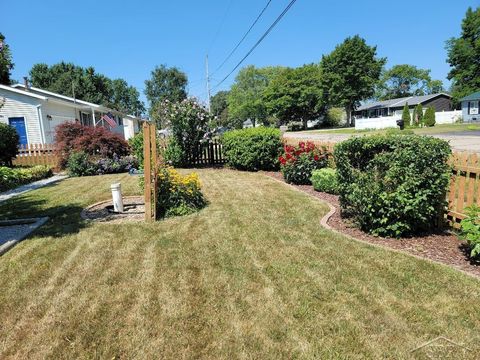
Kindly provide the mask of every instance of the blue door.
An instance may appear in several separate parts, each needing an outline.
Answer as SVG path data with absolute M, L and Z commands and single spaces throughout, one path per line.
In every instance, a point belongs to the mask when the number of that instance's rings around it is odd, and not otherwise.
M 22 145 L 28 145 L 27 135 L 26 132 L 25 121 L 24 117 L 12 117 L 14 118 L 9 118 L 9 125 L 10 125 L 15 128 L 19 136 L 19 144 Z

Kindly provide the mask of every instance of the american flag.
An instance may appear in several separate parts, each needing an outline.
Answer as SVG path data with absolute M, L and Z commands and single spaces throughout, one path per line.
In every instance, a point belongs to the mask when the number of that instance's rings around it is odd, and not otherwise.
M 100 118 L 105 121 L 109 124 L 111 128 L 115 128 L 117 125 L 117 124 L 114 119 L 112 114 L 110 112 L 106 114 L 105 114 Z

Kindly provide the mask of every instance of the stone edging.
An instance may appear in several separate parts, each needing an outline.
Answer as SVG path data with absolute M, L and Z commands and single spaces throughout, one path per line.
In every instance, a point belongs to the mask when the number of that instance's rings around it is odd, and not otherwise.
M 326 204 L 330 208 L 329 212 L 320 219 L 320 224 L 325 228 L 337 234 L 341 235 L 357 242 L 371 246 L 380 248 L 410 256 L 414 257 L 418 259 L 441 265 L 450 269 L 453 269 L 471 277 L 479 281 L 480 276 L 441 262 L 404 251 L 386 246 L 385 245 L 372 243 L 361 239 L 356 238 L 348 234 L 346 234 L 332 227 L 328 223 L 329 219 L 334 215 L 336 211 L 336 207 L 324 199 L 320 199 L 310 194 L 299 189 L 293 185 L 280 180 L 268 175 L 263 175 L 272 179 L 277 182 L 287 186 L 294 190 L 302 193 L 316 200 Z

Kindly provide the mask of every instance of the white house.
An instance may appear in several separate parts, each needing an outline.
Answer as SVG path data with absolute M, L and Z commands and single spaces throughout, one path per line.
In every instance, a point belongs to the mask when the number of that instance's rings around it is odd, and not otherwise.
M 16 84 L 12 86 L 0 85 L 0 123 L 5 123 L 15 127 L 20 137 L 20 144 L 49 144 L 54 142 L 55 127 L 60 123 L 78 121 L 87 126 L 103 126 L 112 131 L 119 134 L 127 140 L 140 131 L 140 119 L 103 106 L 76 99 L 22 84 Z M 118 126 L 111 126 L 102 117 L 108 113 Z

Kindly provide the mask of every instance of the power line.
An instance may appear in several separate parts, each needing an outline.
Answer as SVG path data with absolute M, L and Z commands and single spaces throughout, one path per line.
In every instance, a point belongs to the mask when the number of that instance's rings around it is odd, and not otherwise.
M 215 85 L 214 90 L 218 87 L 236 70 L 243 62 L 254 50 L 264 39 L 278 23 L 294 4 L 297 0 L 292 0 L 283 11 L 276 19 L 272 24 L 260 38 L 247 53 L 237 64 L 219 83 Z
M 228 14 L 232 4 L 233 0 L 230 0 L 224 13 L 222 19 L 216 32 L 213 39 L 208 48 L 207 53 L 209 53 L 217 38 L 220 32 L 223 27 L 225 20 Z
M 215 74 L 230 58 L 238 48 L 245 39 L 256 24 L 259 20 L 270 4 L 272 0 L 268 0 L 266 4 L 262 10 L 246 32 L 241 39 L 220 65 L 216 68 L 212 74 Z

